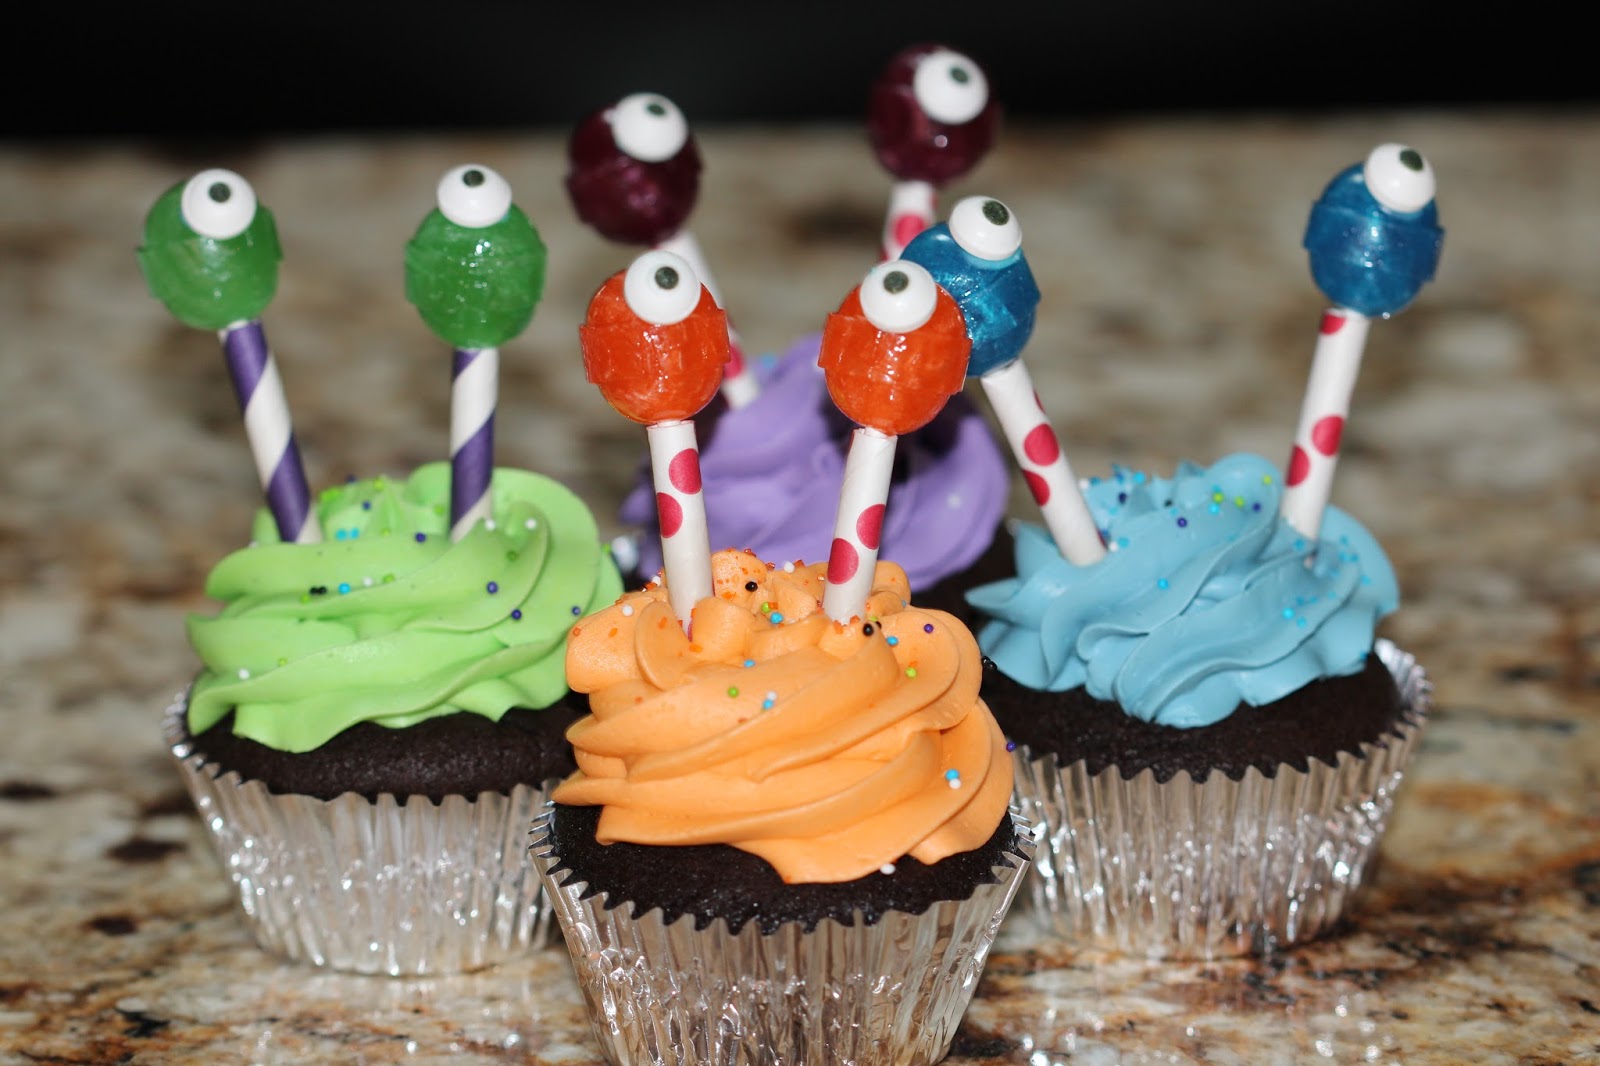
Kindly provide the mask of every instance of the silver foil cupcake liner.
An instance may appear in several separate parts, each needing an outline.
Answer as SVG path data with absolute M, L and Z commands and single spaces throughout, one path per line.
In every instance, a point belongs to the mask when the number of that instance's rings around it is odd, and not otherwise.
M 659 908 L 634 918 L 629 903 L 608 910 L 604 893 L 584 899 L 585 883 L 556 884 L 558 859 L 548 844 L 549 812 L 535 824 L 532 852 L 564 934 L 597 1038 L 608 1061 L 619 1066 L 642 1064 L 850 1063 L 856 1066 L 918 1066 L 942 1060 L 975 990 L 990 947 L 1021 882 L 1037 840 L 1037 829 L 1012 812 L 1020 854 L 993 868 L 998 883 L 980 885 L 967 900 L 938 902 L 920 915 L 890 910 L 871 925 L 859 920 L 850 927 L 826 918 L 808 932 L 795 922 L 764 935 L 753 921 L 734 934 L 721 919 L 698 931 L 691 915 L 666 924 Z
M 1239 781 L 1215 772 L 1198 784 L 1185 772 L 1159 783 L 1150 769 L 1126 780 L 1114 765 L 1090 776 L 1083 760 L 1062 768 L 1053 754 L 1035 758 L 1024 745 L 1014 749 L 1017 807 L 1044 830 L 1023 906 L 1036 923 L 1075 943 L 1150 958 L 1203 959 L 1264 952 L 1317 937 L 1341 918 L 1372 862 L 1429 710 L 1431 687 L 1413 657 L 1381 639 L 1375 649 L 1395 678 L 1408 712 L 1394 732 L 1354 755 L 1341 752 L 1334 767 L 1312 759 L 1304 772 L 1283 764 L 1271 778 L 1251 767 Z
M 546 945 L 550 931 L 550 914 L 539 879 L 526 859 L 527 829 L 548 801 L 545 789 L 519 786 L 510 794 L 482 793 L 473 801 L 450 795 L 437 804 L 419 795 L 399 800 L 385 793 L 374 802 L 352 792 L 333 800 L 270 792 L 262 782 L 244 779 L 197 754 L 183 727 L 188 698 L 182 693 L 166 713 L 164 734 L 220 860 L 235 886 L 246 919 L 262 947 L 293 959 L 343 971 L 400 976 L 455 973 L 480 968 Z

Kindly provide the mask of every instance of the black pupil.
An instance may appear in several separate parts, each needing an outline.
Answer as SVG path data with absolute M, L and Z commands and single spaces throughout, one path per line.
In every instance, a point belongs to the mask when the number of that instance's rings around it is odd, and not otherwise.
M 744 585 L 745 589 L 752 592 L 757 591 L 758 587 L 759 587 L 757 581 L 751 580 Z
M 215 182 L 207 190 L 209 198 L 219 204 L 225 203 L 231 199 L 232 191 L 230 187 L 224 182 Z
M 882 283 L 884 290 L 892 294 L 897 294 L 905 290 L 909 284 L 909 279 L 906 274 L 900 271 L 891 271 L 884 276 Z
M 653 116 L 658 117 L 663 117 L 666 113 L 666 108 L 659 101 L 652 101 L 646 105 L 646 111 Z
M 985 217 L 989 222 L 997 226 L 1005 225 L 1009 218 L 1009 211 L 1003 204 L 995 200 L 989 200 L 984 203 L 982 210 Z
M 662 266 L 655 272 L 654 279 L 656 286 L 667 291 L 673 289 L 678 285 L 679 279 L 678 271 L 669 266 Z
M 463 173 L 461 181 L 464 185 L 470 188 L 474 188 L 483 184 L 485 180 L 484 174 L 480 170 L 472 169 Z
M 958 84 L 964 85 L 968 83 L 970 79 L 970 74 L 966 68 L 958 65 L 953 65 L 950 69 L 950 78 Z
M 1414 149 L 1406 148 L 1400 152 L 1399 159 L 1402 165 L 1415 172 L 1423 171 L 1424 164 L 1421 154 Z

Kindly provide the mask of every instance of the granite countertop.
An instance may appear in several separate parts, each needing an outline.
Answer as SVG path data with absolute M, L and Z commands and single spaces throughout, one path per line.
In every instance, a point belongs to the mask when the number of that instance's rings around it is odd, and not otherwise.
M 1021 920 L 1009 921 L 954 1047 L 950 1063 L 1600 1062 L 1600 254 L 1600 115 L 1404 113 L 1305 121 L 1159 122 L 1009 129 L 991 158 L 944 198 L 990 191 L 1016 208 L 1045 300 L 1029 361 L 1079 474 L 1105 473 L 1113 460 L 1158 468 L 1242 449 L 1286 453 L 1322 307 L 1298 244 L 1309 205 L 1328 178 L 1382 140 L 1408 140 L 1432 158 L 1447 237 L 1440 277 L 1407 313 L 1372 329 L 1333 499 L 1369 523 L 1395 559 L 1406 603 L 1386 633 L 1421 659 L 1437 686 L 1437 710 L 1401 800 L 1373 882 L 1340 935 L 1267 960 L 1158 965 L 1033 946 Z M 596 1053 L 561 950 L 478 975 L 421 981 L 350 977 L 280 964 L 251 943 L 158 735 L 161 710 L 196 667 L 182 630 L 210 565 L 244 540 L 258 491 L 214 337 L 178 326 L 146 292 L 132 256 L 146 207 L 165 187 L 207 164 L 244 171 L 276 213 L 286 255 L 279 297 L 266 316 L 314 483 L 445 457 L 448 357 L 403 299 L 400 252 L 447 166 L 474 158 L 504 172 L 550 245 L 552 277 L 532 328 L 502 352 L 499 459 L 564 478 L 610 521 L 642 446 L 642 434 L 608 410 L 580 372 L 573 332 L 592 288 L 628 256 L 577 226 L 564 199 L 559 136 L 265 143 L 200 158 L 126 144 L 0 150 L 0 722 L 0 1063 L 593 1063 Z M 817 326 L 872 261 L 888 185 L 853 129 L 701 131 L 707 178 L 694 226 L 750 349 L 768 351 Z

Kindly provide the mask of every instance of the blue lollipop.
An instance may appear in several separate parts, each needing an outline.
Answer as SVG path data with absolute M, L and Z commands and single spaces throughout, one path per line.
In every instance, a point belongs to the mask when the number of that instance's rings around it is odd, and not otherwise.
M 1080 566 L 1097 562 L 1106 554 L 1100 535 L 1047 415 L 1043 411 L 1021 353 L 1033 331 L 1040 293 L 1021 247 L 1021 231 L 1015 216 L 1001 200 L 975 195 L 956 203 L 948 222 L 923 231 L 906 246 L 901 257 L 924 267 L 961 308 L 972 345 L 967 372 L 980 380 L 1052 536 L 1065 557 Z
M 1324 313 L 1285 481 L 1280 512 L 1315 548 L 1334 473 L 1340 444 L 1371 318 L 1387 318 L 1408 306 L 1435 273 L 1443 240 L 1434 200 L 1436 185 L 1432 168 L 1418 150 L 1390 142 L 1374 149 L 1363 163 L 1345 169 L 1331 181 L 1312 209 L 1303 243 L 1308 252 L 1313 280 L 1334 305 Z

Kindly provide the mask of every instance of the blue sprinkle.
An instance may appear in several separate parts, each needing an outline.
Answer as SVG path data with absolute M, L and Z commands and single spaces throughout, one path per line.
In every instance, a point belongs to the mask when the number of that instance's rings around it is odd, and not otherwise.
M 934 632 L 934 626 L 930 623 L 926 623 L 923 628 L 926 633 L 930 633 Z
M 1286 607 L 1281 612 L 1283 618 L 1288 619 L 1294 617 L 1293 609 Z
M 1089 483 L 1091 486 L 1100 484 L 1102 479 L 1098 476 L 1091 476 L 1089 479 Z
M 1119 492 L 1117 498 L 1119 503 L 1126 503 L 1127 499 L 1127 493 L 1123 492 Z
M 427 536 L 424 532 L 419 532 L 414 535 L 415 542 L 421 543 L 426 542 Z
M 1307 620 L 1303 617 L 1301 617 L 1296 619 L 1297 626 L 1303 628 L 1307 626 Z
M 372 503 L 369 499 L 362 502 L 362 509 L 370 511 L 372 507 Z
M 745 659 L 743 665 L 744 667 L 749 668 L 755 666 L 755 661 L 752 659 Z
M 955 780 L 959 778 L 959 771 L 953 768 L 946 770 L 944 776 L 946 780 Z
M 1169 588 L 1170 586 L 1169 580 L 1165 578 L 1160 578 L 1157 582 L 1158 588 L 1165 590 Z
M 346 484 L 353 484 L 358 480 L 356 474 L 348 474 L 346 478 Z
M 1178 527 L 1183 528 L 1187 527 L 1188 521 L 1186 517 L 1179 517 L 1176 523 Z
M 1133 473 L 1133 482 L 1136 484 L 1142 484 L 1146 479 L 1146 474 L 1140 470 Z
M 348 583 L 340 583 L 337 587 L 337 591 L 341 594 L 349 594 L 351 587 Z
M 765 699 L 761 705 L 763 710 L 770 710 L 774 705 L 774 701 L 770 699 Z
M 1016 747 L 1016 742 L 1008 740 L 1006 744 L 1006 750 L 1009 752 L 1014 751 Z
M 486 589 L 489 594 L 494 594 L 499 591 L 499 587 L 498 583 L 494 581 L 487 582 Z
M 782 622 L 784 617 L 781 612 L 774 611 L 770 614 L 769 619 L 772 623 L 777 624 Z
M 510 617 L 515 621 L 520 621 L 524 613 L 519 608 L 511 610 Z
M 580 606 L 575 605 L 571 608 L 571 612 L 573 616 L 581 616 L 582 611 Z
M 1209 513 L 1214 515 L 1220 513 L 1220 506 L 1216 503 L 1211 503 L 1208 508 Z
M 1254 502 L 1251 509 L 1255 512 L 1259 512 L 1261 510 L 1261 506 L 1260 502 Z
M 896 646 L 899 642 L 898 637 L 891 636 L 886 639 L 886 643 L 890 646 Z
M 335 535 L 336 540 L 342 540 L 346 539 L 347 534 L 345 529 L 341 528 L 336 530 Z
M 1292 546 L 1295 551 L 1303 551 L 1307 545 L 1303 538 L 1296 538 Z
M 1119 548 L 1124 548 L 1128 547 L 1130 543 L 1129 538 L 1124 536 L 1117 538 L 1117 544 Z
M 353 528 L 350 531 L 350 536 L 352 540 L 359 537 L 361 532 L 359 529 Z

